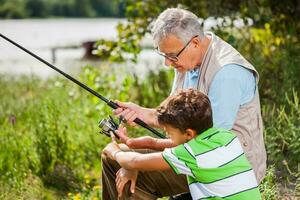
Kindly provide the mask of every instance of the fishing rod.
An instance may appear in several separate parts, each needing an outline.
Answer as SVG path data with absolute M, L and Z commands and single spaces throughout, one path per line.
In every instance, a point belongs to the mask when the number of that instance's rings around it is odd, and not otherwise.
M 109 106 L 114 109 L 120 108 L 120 106 L 114 102 L 106 98 L 95 91 L 86 85 L 82 83 L 73 77 L 59 69 L 53 65 L 43 59 L 25 48 L 7 37 L 0 33 L 0 37 L 1 37 L 12 44 L 21 49 L 35 58 L 41 62 L 45 64 L 59 73 L 64 76 L 68 79 L 75 83 L 98 98 L 103 101 Z M 151 127 L 139 118 L 137 118 L 133 121 L 148 130 L 150 131 L 157 136 L 161 138 L 166 138 L 165 135 L 164 135 Z

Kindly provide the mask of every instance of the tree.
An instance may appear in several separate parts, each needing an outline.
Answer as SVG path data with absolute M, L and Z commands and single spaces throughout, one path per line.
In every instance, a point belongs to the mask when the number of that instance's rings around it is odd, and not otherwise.
M 66 0 L 62 1 L 58 0 L 53 0 L 49 1 L 45 0 L 0 0 L 0 17 L 9 18 L 22 18 L 35 17 L 43 18 L 51 16 L 81 17 L 117 17 L 124 16 L 122 7 L 123 3 L 120 3 L 116 0 Z
M 288 33 L 294 35 L 299 34 L 300 26 L 300 1 L 294 0 L 285 1 L 285 4 L 278 0 L 260 0 L 256 1 L 250 0 L 246 1 L 238 0 L 195 1 L 189 0 L 181 0 L 177 1 L 167 0 L 163 1 L 155 0 L 150 1 L 140 0 L 126 0 L 125 3 L 126 8 L 125 15 L 128 21 L 126 24 L 119 24 L 117 28 L 119 37 L 118 41 L 100 41 L 98 45 L 104 45 L 109 51 L 114 52 L 110 59 L 117 61 L 124 61 L 123 53 L 133 53 L 132 61 L 136 61 L 136 54 L 140 52 L 140 47 L 139 43 L 141 38 L 150 31 L 148 26 L 160 12 L 169 7 L 180 7 L 185 8 L 191 11 L 201 18 L 205 18 L 211 16 L 218 17 L 229 16 L 233 19 L 238 17 L 243 19 L 250 18 L 254 20 L 254 27 L 263 27 L 266 23 L 270 24 L 276 33 L 282 32 L 282 34 Z M 98 56 L 103 53 L 101 47 L 98 52 Z M 114 55 L 118 54 L 121 56 L 115 57 Z M 126 41 L 126 45 L 123 45 L 124 41 Z
M 108 56 L 111 61 L 116 61 L 121 62 L 128 59 L 128 54 L 131 54 L 130 61 L 137 62 L 137 56 L 141 50 L 140 43 L 145 34 L 150 32 L 149 24 L 165 9 L 169 7 L 177 7 L 186 8 L 202 18 L 206 18 L 212 16 L 216 18 L 227 16 L 232 20 L 229 24 L 222 23 L 213 29 L 214 32 L 232 45 L 254 65 L 260 74 L 260 93 L 263 105 L 266 110 L 276 107 L 280 107 L 287 108 L 286 111 L 292 113 L 300 106 L 298 101 L 300 92 L 295 93 L 294 89 L 299 92 L 300 84 L 300 36 L 300 0 L 288 0 L 283 2 L 278 0 L 242 0 L 221 0 L 209 1 L 201 0 L 197 1 L 189 0 L 167 0 L 163 1 L 157 0 L 126 0 L 125 3 L 127 23 L 117 25 L 118 35 L 118 39 L 114 41 L 99 40 L 97 54 L 100 56 Z M 289 118 L 286 114 L 283 118 L 282 111 L 280 111 L 279 119 L 275 132 L 269 128 L 267 138 L 270 143 L 267 143 L 269 160 L 276 164 L 276 167 L 288 174 L 299 174 L 299 165 L 293 164 L 299 160 L 293 148 L 298 145 L 295 139 L 300 133 L 296 131 L 299 129 L 299 117 L 293 113 L 293 117 Z M 253 20 L 253 25 L 240 28 L 235 27 L 232 21 L 236 19 L 242 19 L 247 26 L 249 18 Z M 294 111 L 286 97 L 294 93 L 295 105 Z M 263 114 L 268 118 L 263 120 L 276 121 L 266 113 Z M 283 158 L 289 159 L 291 166 L 286 165 L 287 161 L 281 162 Z M 281 130 L 286 130 L 292 137 L 286 135 Z M 295 144 L 289 145 L 286 141 L 295 141 Z M 283 119 L 288 121 L 287 125 L 283 124 Z M 272 150 L 277 151 L 272 153 Z
M 261 83 L 264 87 L 262 95 L 263 99 L 272 102 L 276 102 L 285 101 L 284 98 L 277 98 L 278 94 L 284 96 L 284 92 L 291 91 L 290 85 L 294 85 L 295 89 L 300 87 L 300 70 L 299 68 L 300 58 L 299 54 L 300 50 L 299 42 L 300 28 L 300 0 L 288 0 L 283 3 L 278 0 L 249 0 L 245 1 L 239 0 L 194 1 L 190 0 L 182 0 L 178 1 L 168 0 L 163 1 L 157 0 L 125 0 L 125 15 L 128 22 L 118 24 L 117 28 L 118 34 L 118 39 L 114 41 L 99 40 L 96 54 L 100 56 L 108 56 L 111 61 L 121 62 L 129 58 L 133 62 L 137 62 L 137 55 L 141 52 L 141 47 L 140 43 L 145 34 L 150 32 L 149 24 L 165 9 L 169 7 L 180 7 L 185 8 L 193 12 L 201 18 L 206 18 L 210 16 L 219 17 L 229 16 L 232 20 L 237 19 L 243 19 L 246 25 L 249 18 L 253 20 L 253 26 L 242 29 L 237 29 L 232 23 L 225 28 L 221 25 L 214 28 L 215 32 L 235 47 L 258 68 L 262 76 Z M 280 90 L 272 90 L 272 88 L 280 88 Z
M 0 10 L 0 17 L 3 18 L 24 18 L 28 16 L 28 14 L 25 8 L 25 4 L 23 1 L 19 0 L 14 0 L 8 1 L 2 0 Z M 17 5 L 19 6 L 16 6 Z
M 34 17 L 44 17 L 48 16 L 48 8 L 44 0 L 27 0 L 25 8 L 28 13 L 29 16 Z

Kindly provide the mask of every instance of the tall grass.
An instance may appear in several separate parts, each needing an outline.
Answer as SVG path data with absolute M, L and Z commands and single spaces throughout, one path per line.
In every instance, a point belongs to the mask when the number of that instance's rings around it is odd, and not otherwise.
M 109 143 L 109 138 L 98 134 L 99 130 L 97 126 L 98 121 L 111 113 L 111 109 L 94 97 L 68 81 L 60 78 L 55 78 L 45 81 L 34 78 L 25 77 L 16 79 L 10 77 L 0 76 L 0 172 L 0 199 L 68 199 L 85 199 L 100 198 L 101 191 L 100 178 L 100 153 L 105 144 Z M 299 93 L 287 94 L 285 105 L 263 105 L 263 116 L 265 124 L 265 135 L 269 164 L 274 165 L 269 170 L 266 178 L 260 188 L 265 199 L 275 199 L 281 195 L 279 182 L 290 183 L 287 187 L 294 197 L 299 189 L 299 152 L 300 143 L 299 138 L 300 125 Z M 110 99 L 118 99 L 122 101 L 133 101 L 141 105 L 153 107 L 158 105 L 169 94 L 173 72 L 161 71 L 156 74 L 150 72 L 144 81 L 133 75 L 124 75 L 121 70 L 113 71 L 109 68 L 100 70 L 92 67 L 85 67 L 80 75 L 80 80 Z M 143 129 L 131 129 L 130 133 L 134 135 L 151 134 Z
M 299 94 L 294 89 L 292 94 L 286 94 L 285 98 L 286 102 L 285 104 L 277 106 L 273 105 L 263 105 L 263 117 L 265 125 L 265 141 L 267 149 L 268 157 L 268 164 L 274 164 L 276 168 L 276 174 L 281 185 L 285 189 L 291 189 L 287 191 L 289 191 L 292 195 L 300 197 L 300 151 L 300 109 Z
M 108 141 L 108 139 L 98 134 L 97 122 L 100 117 L 106 115 L 106 111 L 99 112 L 95 107 L 90 97 L 81 91 L 71 88 L 66 81 L 59 79 L 52 80 L 45 82 L 34 79 L 23 78 L 16 80 L 9 78 L 1 77 L 0 82 L 1 91 L 0 114 L 0 123 L 1 127 L 0 138 L 0 180 L 7 185 L 14 188 L 21 187 L 27 177 L 32 175 L 40 178 L 45 184 L 67 190 L 81 187 L 80 183 L 87 171 L 91 170 L 100 165 L 99 156 L 99 152 Z

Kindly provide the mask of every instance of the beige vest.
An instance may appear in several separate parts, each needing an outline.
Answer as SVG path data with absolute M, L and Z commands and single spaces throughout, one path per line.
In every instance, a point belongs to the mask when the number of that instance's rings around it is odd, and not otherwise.
M 252 165 L 258 182 L 262 180 L 266 171 L 266 152 L 263 137 L 263 128 L 260 105 L 259 95 L 257 89 L 254 98 L 247 104 L 240 106 L 232 130 L 235 132 L 241 143 L 248 159 Z M 258 73 L 252 65 L 237 51 L 230 45 L 212 33 L 206 33 L 211 35 L 211 41 L 199 70 L 200 76 L 198 83 L 195 89 L 199 90 L 204 93 L 208 94 L 211 83 L 215 75 L 224 65 L 231 64 L 236 64 L 244 67 L 252 71 L 256 78 L 256 82 L 258 83 L 259 77 Z M 183 88 L 185 76 L 185 73 L 176 72 L 175 88 L 175 92 Z

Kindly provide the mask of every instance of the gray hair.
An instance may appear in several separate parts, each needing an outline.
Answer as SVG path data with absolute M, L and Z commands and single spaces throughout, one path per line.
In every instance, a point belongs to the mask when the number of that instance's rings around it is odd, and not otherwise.
M 152 24 L 150 25 L 152 26 L 151 31 L 153 38 L 155 47 L 159 45 L 157 44 L 163 39 L 169 36 L 169 35 L 173 35 L 177 37 L 183 41 L 185 43 L 186 43 L 193 37 L 197 35 L 198 35 L 201 40 L 204 36 L 204 34 L 201 28 L 201 25 L 199 21 L 197 16 L 191 12 L 183 9 L 177 8 L 168 8 L 159 15 L 156 21 Z

